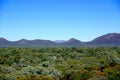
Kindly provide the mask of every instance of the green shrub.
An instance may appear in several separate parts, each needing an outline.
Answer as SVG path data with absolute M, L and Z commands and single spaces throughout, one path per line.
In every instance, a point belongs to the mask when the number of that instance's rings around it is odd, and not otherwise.
M 94 77 L 89 80 L 108 80 L 107 77 L 103 76 L 94 76 Z
M 107 76 L 108 80 L 120 80 L 120 71 L 109 71 L 108 73 L 107 71 Z
M 33 67 L 28 65 L 28 66 L 22 69 L 22 73 L 25 75 L 32 74 L 34 74 L 34 68 Z
M 116 64 L 120 64 L 120 58 L 118 57 L 116 52 L 114 51 L 110 52 L 108 54 L 108 61 L 111 66 L 114 66 Z

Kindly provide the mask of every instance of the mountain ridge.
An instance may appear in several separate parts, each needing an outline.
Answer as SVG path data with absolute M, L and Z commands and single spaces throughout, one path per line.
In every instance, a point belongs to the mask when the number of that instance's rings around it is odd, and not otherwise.
M 107 33 L 109 34 L 105 34 L 96 38 L 91 41 L 87 42 L 83 42 L 77 39 L 73 38 L 72 38 L 66 41 L 65 40 L 61 41 L 63 40 L 60 41 L 60 40 L 57 42 L 49 40 L 36 39 L 32 40 L 23 39 L 15 41 L 10 41 L 4 38 L 0 38 L 0 47 L 9 47 L 13 46 L 22 47 L 47 47 L 56 46 L 60 47 L 58 46 L 64 46 L 62 47 L 67 46 L 106 46 L 104 45 L 110 46 L 108 45 L 115 46 L 120 46 L 120 33 Z

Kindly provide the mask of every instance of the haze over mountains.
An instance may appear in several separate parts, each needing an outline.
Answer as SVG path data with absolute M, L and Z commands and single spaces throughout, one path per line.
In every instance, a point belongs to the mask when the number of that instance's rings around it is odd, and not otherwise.
M 22 47 L 57 47 L 61 46 L 64 47 L 68 46 L 66 47 L 73 46 L 79 46 L 77 47 L 84 46 L 120 46 L 120 33 L 110 33 L 103 35 L 96 38 L 91 41 L 87 42 L 81 42 L 81 41 L 74 38 L 69 39 L 68 41 L 62 40 L 50 41 L 52 40 L 43 40 L 39 39 L 31 40 L 22 39 L 17 41 L 10 41 L 4 38 L 0 38 L 0 47 L 9 47 L 13 46 Z

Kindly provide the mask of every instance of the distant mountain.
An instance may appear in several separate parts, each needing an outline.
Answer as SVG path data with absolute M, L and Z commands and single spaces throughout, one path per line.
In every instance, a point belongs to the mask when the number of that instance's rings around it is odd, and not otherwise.
M 65 43 L 67 41 L 65 40 L 56 40 L 53 42 L 58 43 Z
M 31 40 L 22 39 L 17 41 L 8 41 L 8 40 L 4 38 L 0 38 L 0 47 L 9 47 L 13 46 L 22 47 L 61 47 L 59 46 L 63 47 L 76 46 L 78 47 L 83 46 L 120 46 L 120 33 L 110 33 L 106 34 L 96 38 L 89 42 L 82 42 L 74 38 L 69 39 L 68 41 L 62 40 L 51 41 L 49 40 L 43 40 L 39 39 Z
M 21 46 L 19 45 L 24 46 L 30 45 L 29 44 L 29 40 L 23 39 L 17 41 L 16 42 L 15 40 L 14 45 Z
M 26 46 L 30 47 L 28 46 L 33 47 L 41 47 L 44 46 L 42 47 L 47 46 L 52 46 L 57 45 L 55 43 L 49 40 L 39 40 L 41 39 L 31 40 L 22 39 L 18 41 L 16 41 L 14 42 L 16 46 Z
M 70 46 L 81 46 L 82 44 L 82 42 L 74 38 L 72 38 L 67 41 L 63 43 L 63 45 Z
M 40 46 L 40 45 L 43 46 L 53 46 L 57 44 L 52 41 L 48 40 L 44 40 L 36 39 L 37 40 L 32 40 L 30 41 L 30 45 L 32 45 L 37 46 L 35 45 Z
M 3 45 L 1 46 L 6 46 L 11 44 L 12 43 L 4 38 L 0 38 L 0 46 Z
M 69 39 L 66 43 L 69 44 L 81 44 L 82 42 L 74 38 Z
M 120 33 L 110 33 L 106 34 L 96 38 L 90 42 L 91 44 L 96 45 L 120 45 Z

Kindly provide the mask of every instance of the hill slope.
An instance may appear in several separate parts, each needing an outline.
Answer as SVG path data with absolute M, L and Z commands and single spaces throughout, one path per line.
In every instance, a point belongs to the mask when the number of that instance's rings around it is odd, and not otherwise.
M 91 44 L 98 45 L 120 45 L 120 34 L 118 33 L 109 33 L 107 34 L 106 34 L 96 38 L 90 42 Z

